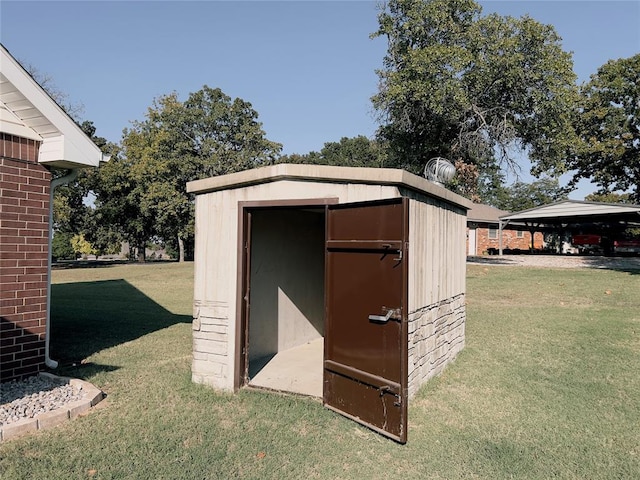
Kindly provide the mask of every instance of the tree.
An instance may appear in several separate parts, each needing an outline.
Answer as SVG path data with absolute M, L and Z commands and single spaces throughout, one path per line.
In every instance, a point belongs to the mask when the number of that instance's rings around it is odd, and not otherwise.
M 359 167 L 384 167 L 386 159 L 386 149 L 378 142 L 370 139 L 362 135 L 350 138 L 346 137 L 341 138 L 339 142 L 326 142 L 320 152 L 313 151 L 305 155 L 294 154 L 287 156 L 283 156 L 278 163 L 297 163 L 327 165 Z
M 84 105 L 81 103 L 77 103 L 73 102 L 69 99 L 69 95 L 58 88 L 52 76 L 39 70 L 32 64 L 20 61 L 21 65 L 23 65 L 25 69 L 48 95 L 75 121 L 79 123 L 81 117 L 84 111 Z
M 547 177 L 535 181 L 531 183 L 517 182 L 505 188 L 493 206 L 507 211 L 514 212 L 525 210 L 566 199 L 568 198 L 566 188 L 560 187 L 557 179 Z
M 482 203 L 494 206 L 500 205 L 509 194 L 507 190 L 505 175 L 497 165 L 486 167 L 479 175 L 478 173 L 477 190 L 476 194 L 472 200 Z M 458 178 L 454 178 L 454 181 L 458 181 Z
M 116 230 L 111 230 L 109 225 L 99 222 L 100 215 L 96 215 L 95 209 L 88 205 L 86 200 L 89 195 L 93 195 L 94 190 L 100 189 L 100 169 L 82 169 L 74 180 L 67 184 L 59 186 L 55 191 L 53 207 L 54 213 L 54 227 L 57 232 L 63 232 L 72 235 L 81 235 L 93 244 L 98 253 L 109 253 L 120 250 L 121 236 L 116 234 Z M 117 152 L 117 146 L 96 135 L 96 128 L 92 121 L 84 121 L 78 125 L 104 153 L 111 154 Z M 65 175 L 68 171 L 62 170 L 53 172 L 54 177 Z
M 120 251 L 121 241 L 130 237 L 124 233 L 132 230 L 122 226 L 134 221 L 119 215 L 105 215 L 106 208 L 99 212 L 85 204 L 85 199 L 95 191 L 104 190 L 102 182 L 114 169 L 107 167 L 106 173 L 101 176 L 98 169 L 82 169 L 74 180 L 67 184 L 59 186 L 55 191 L 53 202 L 53 214 L 55 234 L 53 241 L 53 256 L 59 258 L 68 258 L 74 254 L 71 245 L 71 237 L 80 236 L 93 244 L 97 252 L 114 253 Z M 74 103 L 69 100 L 69 96 L 57 87 L 52 77 L 27 63 L 26 69 L 34 79 L 61 108 L 72 118 L 81 129 L 104 153 L 117 155 L 119 147 L 96 135 L 96 128 L 92 121 L 80 120 L 85 107 L 80 103 Z M 68 170 L 52 169 L 52 178 L 62 177 L 67 174 Z
M 627 193 L 622 193 L 609 192 L 605 193 L 592 193 L 585 196 L 585 201 L 605 203 L 613 203 L 632 204 L 634 203 L 631 198 L 631 195 Z
M 85 258 L 89 255 L 97 253 L 91 244 L 91 243 L 86 240 L 82 234 L 77 234 L 72 237 L 70 241 L 73 252 L 77 255 L 79 255 Z
M 379 139 L 389 143 L 391 163 L 418 173 L 430 157 L 445 156 L 467 171 L 470 183 L 463 190 L 472 198 L 476 192 L 478 179 L 482 172 L 495 166 L 514 168 L 517 154 L 526 151 L 534 165 L 543 165 L 543 170 L 563 164 L 566 151 L 573 141 L 572 110 L 577 94 L 571 56 L 561 48 L 561 40 L 552 26 L 544 25 L 527 16 L 521 18 L 505 17 L 494 14 L 482 17 L 480 5 L 472 0 L 390 0 L 379 15 L 379 30 L 373 35 L 387 37 L 388 47 L 383 69 L 379 71 L 379 92 L 371 99 L 382 124 L 378 133 Z
M 52 241 L 52 250 L 51 254 L 54 259 L 74 259 L 74 251 L 71 242 L 72 234 L 65 232 L 55 232 Z
M 84 168 L 79 170 L 78 175 L 75 180 L 61 186 L 56 189 L 56 196 L 60 197 L 59 202 L 59 212 L 54 208 L 54 216 L 60 215 L 59 220 L 63 223 L 68 221 L 74 223 L 81 223 L 81 219 L 86 215 L 83 209 L 85 197 L 89 194 L 93 186 L 92 177 L 96 170 L 91 168 Z M 80 128 L 103 153 L 109 154 L 117 148 L 114 143 L 108 142 L 105 138 L 96 135 L 96 128 L 93 121 L 86 121 L 79 122 L 75 121 Z M 56 170 L 52 172 L 54 178 L 60 177 L 68 174 L 69 170 Z
M 633 202 L 640 203 L 640 53 L 630 58 L 610 61 L 603 65 L 580 90 L 579 114 L 576 118 L 576 127 L 580 140 L 567 166 L 569 170 L 575 170 L 572 184 L 585 177 L 601 187 L 601 193 L 616 191 L 628 191 Z
M 104 183 L 100 188 L 97 200 L 100 209 L 107 217 L 120 222 L 123 235 L 133 238 L 140 251 L 144 252 L 144 246 L 151 237 L 156 236 L 168 240 L 175 238 L 180 250 L 180 260 L 184 259 L 184 243 L 194 235 L 194 210 L 193 197 L 186 192 L 186 183 L 192 180 L 225 174 L 275 163 L 282 146 L 265 138 L 265 134 L 250 103 L 238 98 L 232 100 L 219 89 L 213 89 L 205 85 L 201 90 L 190 94 L 186 101 L 181 102 L 175 92 L 157 98 L 147 112 L 146 118 L 124 132 L 122 143 L 122 151 L 108 169 L 101 169 Z
M 84 227 L 88 210 L 83 201 L 87 193 L 87 185 L 82 179 L 84 175 L 81 171 L 79 178 L 68 184 L 58 187 L 55 192 L 53 202 L 53 209 L 54 229 L 58 232 L 63 232 L 71 235 L 81 233 Z M 89 137 L 103 150 L 107 143 L 105 139 L 95 135 L 96 129 L 92 122 L 80 120 L 85 107 L 80 103 L 74 103 L 70 101 L 69 96 L 56 86 L 53 77 L 39 70 L 31 64 L 23 63 L 27 71 L 40 86 L 78 125 L 83 131 Z M 52 169 L 52 178 L 62 177 L 67 174 L 67 170 Z M 67 242 L 65 234 L 58 237 L 58 245 L 64 252 L 63 244 Z M 63 258 L 62 254 L 53 256 Z
M 55 233 L 53 241 L 53 256 L 57 258 L 69 258 L 73 256 L 73 250 L 71 246 L 71 238 L 75 236 L 88 237 L 96 246 L 98 252 L 112 252 L 120 249 L 121 237 L 110 230 L 108 226 L 96 221 L 94 210 L 85 204 L 85 200 L 95 187 L 98 176 L 97 169 L 81 169 L 76 178 L 69 183 L 60 186 L 54 191 L 53 208 L 53 216 Z M 49 95 L 76 123 L 87 136 L 105 153 L 109 153 L 115 150 L 116 146 L 105 139 L 96 135 L 96 128 L 92 121 L 81 120 L 81 115 L 84 109 L 83 105 L 70 102 L 68 95 L 57 88 L 53 81 L 52 77 L 39 71 L 34 67 L 30 65 L 26 69 L 32 76 Z M 66 170 L 52 169 L 52 178 L 58 178 L 70 173 Z
M 147 240 L 154 235 L 155 221 L 151 215 L 145 214 L 141 206 L 142 197 L 141 190 L 143 181 L 136 181 L 133 164 L 122 153 L 120 149 L 116 149 L 112 155 L 110 161 L 101 166 L 88 180 L 95 195 L 95 208 L 87 221 L 87 238 L 102 251 L 109 250 L 113 243 L 128 242 L 131 247 L 137 248 L 139 261 L 144 261 L 145 247 Z

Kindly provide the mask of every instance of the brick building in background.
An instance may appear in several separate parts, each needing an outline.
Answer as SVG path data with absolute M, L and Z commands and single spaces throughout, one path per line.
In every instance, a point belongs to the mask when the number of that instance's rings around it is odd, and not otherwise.
M 484 255 L 499 250 L 500 243 L 499 234 L 499 217 L 510 213 L 509 212 L 482 204 L 474 204 L 467 214 L 467 251 L 469 256 Z M 531 233 L 526 225 L 510 224 L 503 228 L 502 237 L 502 245 L 504 250 L 516 250 L 529 251 L 531 247 Z M 543 233 L 534 232 L 534 249 L 542 249 L 544 244 Z
M 102 159 L 102 152 L 82 131 L 76 124 L 17 62 L 4 47 L 0 45 L 0 382 L 35 374 L 47 366 L 55 368 L 56 362 L 49 357 L 50 255 L 52 198 L 55 187 L 72 180 L 80 168 L 97 167 Z M 62 177 L 52 180 L 54 170 L 60 170 Z

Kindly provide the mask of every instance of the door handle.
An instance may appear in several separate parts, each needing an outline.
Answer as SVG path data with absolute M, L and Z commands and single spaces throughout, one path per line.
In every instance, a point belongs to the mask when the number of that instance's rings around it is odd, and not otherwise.
M 383 306 L 383 310 L 387 310 L 385 315 L 369 315 L 368 318 L 371 321 L 379 323 L 387 323 L 390 319 L 400 317 L 401 313 L 401 309 L 387 309 Z

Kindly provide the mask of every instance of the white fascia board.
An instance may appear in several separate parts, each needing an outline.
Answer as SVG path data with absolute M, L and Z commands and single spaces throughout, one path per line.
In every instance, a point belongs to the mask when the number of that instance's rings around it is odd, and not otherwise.
M 61 134 L 57 136 L 45 138 L 40 147 L 39 154 L 39 162 L 44 164 L 51 162 L 60 161 L 61 157 L 60 153 L 64 150 L 64 138 Z
M 101 151 L 59 105 L 55 102 L 2 46 L 0 50 L 1 54 L 0 63 L 2 73 L 11 83 L 60 133 L 60 139 L 55 141 L 56 149 L 51 144 L 45 148 L 39 161 L 43 163 L 51 163 L 52 165 L 56 162 L 74 165 L 78 168 L 85 167 L 97 167 L 102 157 Z
M 76 159 L 86 159 L 85 151 L 80 151 L 75 144 L 67 141 L 65 135 L 57 135 L 59 136 L 45 138 L 40 147 L 38 162 L 44 165 L 49 165 L 53 167 L 67 169 L 72 168 L 97 167 L 99 160 L 94 163 L 81 162 Z M 99 155 L 102 159 L 102 154 L 100 151 Z

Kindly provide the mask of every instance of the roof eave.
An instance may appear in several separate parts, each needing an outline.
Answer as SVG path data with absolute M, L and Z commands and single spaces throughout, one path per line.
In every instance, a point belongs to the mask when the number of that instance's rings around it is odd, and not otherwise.
M 7 81 L 2 83 L 3 90 L 0 94 L 3 104 L 10 113 L 21 121 L 25 127 L 33 131 L 33 135 L 26 138 L 43 138 L 39 154 L 39 163 L 55 167 L 63 164 L 74 168 L 97 167 L 102 158 L 102 152 L 63 109 L 57 104 L 7 50 L 4 46 L 0 45 L 1 74 Z M 36 127 L 32 126 L 34 108 L 38 115 L 38 122 L 45 121 L 48 130 L 47 134 L 39 134 Z M 29 110 L 30 118 L 22 117 L 20 112 Z
M 293 164 L 277 164 L 225 175 L 192 181 L 187 184 L 187 192 L 201 194 L 217 191 L 245 187 L 258 184 L 284 180 L 291 180 L 369 184 L 402 186 L 428 195 L 443 199 L 467 210 L 471 208 L 472 202 L 465 198 L 414 174 L 398 169 L 357 167 L 344 167 L 321 165 Z

